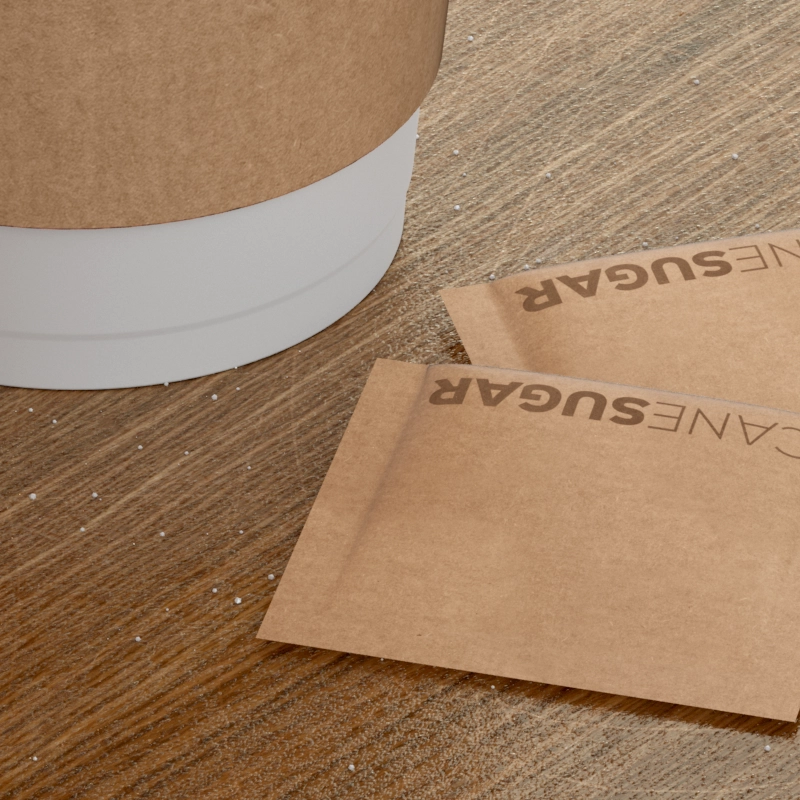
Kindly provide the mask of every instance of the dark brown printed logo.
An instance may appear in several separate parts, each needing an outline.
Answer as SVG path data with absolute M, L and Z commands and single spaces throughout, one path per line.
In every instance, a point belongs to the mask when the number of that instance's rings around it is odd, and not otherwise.
M 690 281 L 702 277 L 720 277 L 734 272 L 733 262 L 748 262 L 757 261 L 760 265 L 735 270 L 739 272 L 751 272 L 770 268 L 769 256 L 774 260 L 774 266 L 784 267 L 790 256 L 800 261 L 800 252 L 794 252 L 770 242 L 729 248 L 728 252 L 721 250 L 708 250 L 697 253 L 691 257 L 691 262 L 679 256 L 663 256 L 652 261 L 649 269 L 635 263 L 622 263 L 605 269 L 595 268 L 580 276 L 561 275 L 555 278 L 542 280 L 539 288 L 525 287 L 515 292 L 525 298 L 522 306 L 525 311 L 538 311 L 562 304 L 563 286 L 583 298 L 594 298 L 602 284 L 612 284 L 617 291 L 633 291 L 646 285 L 652 276 L 657 284 L 664 285 L 676 280 Z M 734 251 L 752 251 L 748 254 L 733 255 Z M 800 239 L 796 239 L 797 244 L 800 249 Z
M 794 433 L 800 434 L 800 428 L 782 425 L 778 422 L 767 425 L 746 420 L 742 414 L 734 414 L 739 424 L 730 421 L 734 418 L 733 412 L 706 412 L 699 404 L 693 405 L 660 401 L 651 402 L 634 396 L 607 397 L 602 391 L 579 390 L 564 394 L 558 387 L 547 384 L 533 384 L 525 385 L 521 382 L 495 383 L 479 377 L 475 382 L 482 407 L 496 407 L 509 400 L 519 390 L 517 406 L 527 412 L 542 413 L 560 410 L 560 414 L 567 417 L 584 416 L 590 420 L 600 421 L 605 420 L 618 425 L 631 426 L 647 423 L 647 428 L 668 433 L 684 433 L 688 435 L 713 435 L 718 440 L 735 438 L 749 446 L 768 439 L 777 452 L 790 458 L 800 460 L 800 437 L 794 437 Z M 437 389 L 428 397 L 431 405 L 447 406 L 463 404 L 474 380 L 465 376 L 455 383 L 448 379 L 436 380 Z

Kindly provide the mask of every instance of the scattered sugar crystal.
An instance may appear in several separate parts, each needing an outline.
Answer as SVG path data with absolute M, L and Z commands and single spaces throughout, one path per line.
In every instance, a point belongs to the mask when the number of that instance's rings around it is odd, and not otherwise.
M 141 638 L 140 636 L 136 636 L 135 639 L 136 642 L 141 642 Z
M 269 581 L 271 581 L 275 579 L 275 575 L 271 573 L 267 576 Z
M 459 155 L 459 151 L 458 149 L 454 149 L 453 151 L 453 155 Z
M 474 37 L 471 35 L 470 34 L 467 38 L 468 43 L 469 42 L 473 42 L 474 41 Z
M 239 534 L 243 534 L 244 532 L 244 531 L 240 529 L 239 532 Z
M 766 745 L 764 748 L 764 749 L 766 752 L 770 752 L 771 751 L 771 747 L 770 745 Z
M 159 534 L 160 537 L 165 537 L 165 532 L 163 531 L 162 530 Z
M 648 246 L 648 242 L 644 241 L 646 242 L 642 242 L 642 246 L 643 248 L 647 248 Z
M 80 532 L 85 532 L 85 528 L 84 527 L 80 527 Z
M 212 400 L 216 401 L 218 398 L 216 394 L 212 394 L 211 397 Z
M 57 424 L 57 420 L 55 419 L 53 419 L 52 422 L 52 424 Z
M 188 456 L 189 455 L 189 451 L 184 451 L 184 455 Z
M 530 270 L 530 266 L 529 264 L 525 264 L 523 267 L 524 270 Z
M 29 497 L 31 500 L 35 500 L 37 496 L 35 493 L 31 493 L 30 492 Z
M 138 445 L 138 450 L 142 450 L 143 448 L 143 446 L 142 445 Z
M 700 83 L 699 79 L 695 78 L 693 80 L 693 84 L 695 85 L 699 85 Z
M 219 590 L 215 587 L 216 588 L 212 588 L 212 593 L 217 593 L 218 591 Z
M 356 771 L 355 770 L 355 768 L 354 764 L 349 764 L 348 766 L 348 770 L 352 772 Z
M 240 597 L 236 597 L 234 601 L 235 604 L 241 604 L 242 601 Z
M 99 495 L 95 492 L 92 493 L 92 498 L 97 498 L 98 496 Z
M 732 157 L 733 160 L 738 160 L 739 157 L 737 153 L 733 153 L 731 157 Z
M 29 408 L 28 410 L 29 412 L 33 412 L 33 408 Z
M 163 386 L 164 385 L 165 386 L 169 386 L 169 383 L 168 382 L 164 382 Z
M 542 259 L 540 258 L 536 258 L 535 261 L 536 264 L 540 264 L 542 263 Z
M 457 204 L 457 205 L 454 206 L 454 210 L 456 211 L 460 211 L 461 210 L 461 206 Z
M 37 756 L 33 756 L 32 759 L 34 761 L 38 761 L 38 757 Z
M 489 280 L 492 281 L 493 281 L 496 279 L 496 275 L 493 273 L 492 272 L 489 276 Z
M 552 178 L 552 174 L 549 172 L 548 171 L 545 175 L 545 176 L 547 179 L 551 179 Z

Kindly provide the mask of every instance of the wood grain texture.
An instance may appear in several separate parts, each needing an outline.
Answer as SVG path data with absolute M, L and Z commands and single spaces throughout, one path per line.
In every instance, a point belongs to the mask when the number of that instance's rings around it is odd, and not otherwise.
M 552 263 L 658 245 L 800 226 L 798 159 L 800 20 L 792 0 L 720 2 L 452 0 L 442 70 L 423 110 L 403 244 L 391 269 L 375 291 L 347 317 L 312 339 L 274 357 L 216 376 L 159 387 L 103 392 L 0 391 L 0 529 L 1 545 L 0 796 L 10 798 L 415 798 L 800 798 L 798 726 L 259 641 L 254 636 L 375 357 L 430 363 L 467 360 L 436 290 L 518 271 L 526 263 Z

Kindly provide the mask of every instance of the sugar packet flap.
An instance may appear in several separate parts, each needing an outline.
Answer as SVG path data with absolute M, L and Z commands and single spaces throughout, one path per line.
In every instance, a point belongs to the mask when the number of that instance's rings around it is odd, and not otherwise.
M 787 231 L 620 255 L 527 271 L 486 284 L 442 290 L 442 296 L 472 363 L 531 370 L 687 392 L 800 411 L 800 347 L 800 231 Z
M 798 470 L 800 466 L 800 415 L 690 396 L 541 374 L 457 365 L 427 367 L 379 360 L 370 377 L 259 632 L 260 638 L 793 721 L 800 706 L 800 583 L 795 579 L 800 561 Z

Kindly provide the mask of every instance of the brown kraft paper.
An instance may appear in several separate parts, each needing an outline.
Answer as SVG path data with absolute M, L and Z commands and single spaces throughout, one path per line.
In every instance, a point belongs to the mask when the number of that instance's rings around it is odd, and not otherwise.
M 334 173 L 370 152 L 397 131 L 420 105 L 438 72 L 448 0 L 168 0 L 34 0 L 0 4 L 0 225 L 49 228 L 91 228 L 142 225 L 198 217 L 258 203 L 293 191 Z
M 472 363 L 531 370 L 700 394 L 800 412 L 800 231 L 785 231 L 620 255 L 527 271 L 491 283 L 444 290 L 441 294 Z
M 377 361 L 261 627 L 259 638 L 792 721 L 800 708 L 800 603 L 798 519 L 800 515 L 800 415 L 725 401 L 550 375 L 459 365 L 431 366 Z

